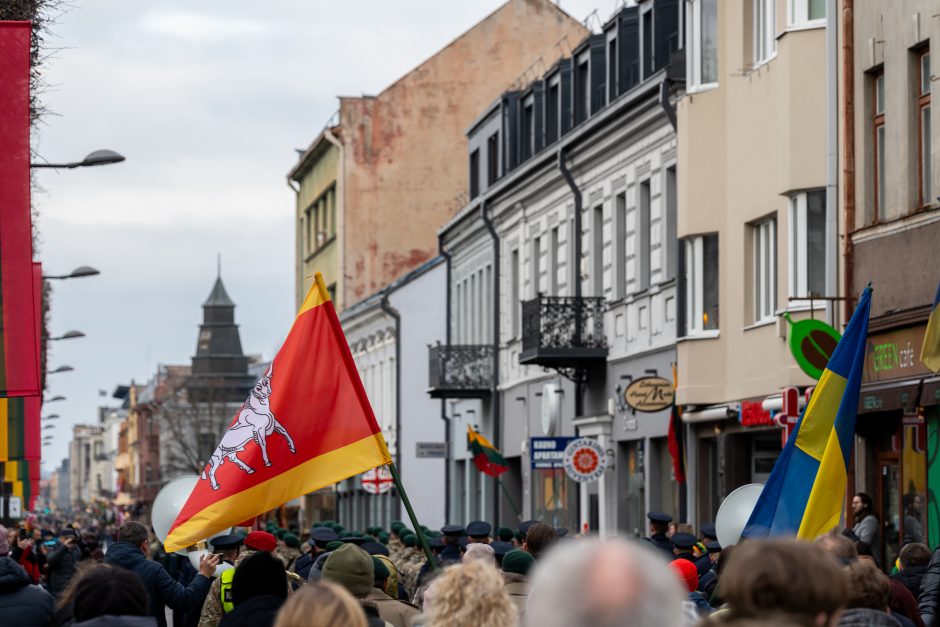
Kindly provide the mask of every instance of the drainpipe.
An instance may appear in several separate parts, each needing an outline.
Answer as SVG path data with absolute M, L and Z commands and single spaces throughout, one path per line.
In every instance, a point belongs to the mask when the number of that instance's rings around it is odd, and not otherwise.
M 582 194 L 575 182 L 566 164 L 565 148 L 561 147 L 558 152 L 557 163 L 561 174 L 573 194 L 575 215 L 574 220 L 574 235 L 573 239 L 574 251 L 574 291 L 576 312 L 575 329 L 575 343 L 580 344 L 582 333 L 581 297 L 582 293 L 580 270 L 582 251 Z M 579 372 L 576 383 L 575 402 L 575 417 L 581 417 L 583 413 L 583 387 L 582 377 Z
M 491 391 L 491 410 L 493 418 L 493 443 L 498 451 L 501 446 L 501 407 L 499 395 L 499 359 L 500 337 L 500 295 L 499 291 L 500 253 L 500 243 L 498 234 L 492 221 L 486 210 L 486 199 L 481 197 L 480 206 L 480 214 L 486 228 L 493 240 L 493 283 L 492 287 L 493 307 L 493 353 Z M 500 518 L 500 497 L 496 479 L 493 486 L 494 496 L 494 518 L 498 525 Z
M 395 388 L 396 392 L 395 403 L 395 433 L 396 437 L 395 456 L 395 464 L 398 470 L 399 476 L 401 476 L 401 448 L 402 444 L 401 423 L 401 323 L 400 313 L 388 303 L 389 291 L 382 296 L 380 303 L 381 310 L 394 320 L 395 328 Z M 396 518 L 401 518 L 401 499 L 395 499 Z
M 451 426 L 447 411 L 447 398 L 441 398 L 441 420 L 444 421 L 446 454 L 445 461 L 445 489 L 444 520 L 450 520 L 451 494 L 451 465 L 453 457 L 451 453 Z M 451 344 L 451 317 L 452 313 L 451 294 L 452 264 L 452 254 L 444 248 L 444 238 L 441 234 L 438 239 L 438 246 L 439 254 L 445 258 L 446 268 L 446 293 L 445 316 L 445 346 L 449 348 Z
M 826 44 L 827 92 L 826 114 L 827 118 L 827 148 L 826 219 L 825 236 L 827 244 L 825 281 L 826 295 L 838 296 L 838 180 L 839 176 L 838 143 L 839 110 L 838 97 L 838 0 L 827 0 Z M 835 324 L 837 302 L 828 300 L 827 306 L 830 324 Z
M 843 252 L 843 267 L 844 295 L 851 298 L 855 295 L 854 280 L 854 246 L 850 235 L 855 230 L 856 210 L 855 136 L 854 51 L 854 0 L 843 0 L 843 73 L 843 121 L 844 125 L 843 172 L 844 225 L 845 232 Z M 851 302 L 847 302 L 843 309 L 844 320 L 847 324 L 852 312 Z

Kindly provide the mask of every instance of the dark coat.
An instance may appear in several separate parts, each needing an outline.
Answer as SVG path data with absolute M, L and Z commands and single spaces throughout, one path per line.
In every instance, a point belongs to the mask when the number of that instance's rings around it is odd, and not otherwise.
M 312 551 L 300 556 L 294 563 L 294 572 L 306 581 L 311 569 L 318 555 Z
M 89 620 L 71 624 L 71 627 L 156 627 L 156 622 L 154 618 L 149 616 L 145 617 L 139 616 L 125 616 L 103 615 Z
M 918 598 L 921 588 L 921 582 L 927 570 L 927 565 L 918 565 L 906 567 L 895 574 L 893 578 L 899 581 L 909 589 L 915 598 Z
M 926 627 L 931 627 L 936 624 L 940 624 L 936 619 L 938 612 L 938 602 L 940 602 L 940 550 L 936 550 L 933 554 L 924 574 L 921 580 L 920 594 L 918 596 L 919 611 Z
M 868 608 L 852 608 L 844 611 L 840 617 L 837 627 L 900 627 L 901 625 L 894 617 L 885 612 Z
M 82 555 L 81 549 L 76 544 L 69 548 L 65 543 L 61 543 L 52 550 L 47 557 L 48 571 L 48 590 L 57 599 L 61 596 L 75 572 Z
M 258 595 L 238 604 L 231 612 L 225 615 L 218 627 L 273 627 L 277 613 L 285 600 L 271 595 Z
M 33 585 L 29 576 L 23 567 L 8 557 L 0 557 L 0 621 L 5 625 L 15 625 L 19 627 L 46 627 L 52 624 L 54 613 L 54 601 L 51 595 L 37 586 Z
M 196 611 L 200 608 L 209 590 L 210 580 L 201 574 L 195 576 L 189 586 L 185 587 L 173 580 L 163 567 L 158 563 L 147 559 L 139 547 L 127 542 L 117 542 L 110 547 L 104 562 L 121 567 L 136 573 L 141 578 L 148 593 L 151 614 L 156 620 L 159 627 L 166 627 L 165 605 L 175 610 Z

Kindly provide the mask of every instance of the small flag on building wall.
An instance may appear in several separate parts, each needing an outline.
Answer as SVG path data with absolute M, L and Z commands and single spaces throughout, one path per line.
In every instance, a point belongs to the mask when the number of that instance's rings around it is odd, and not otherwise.
M 168 553 L 196 543 L 220 531 L 274 509 L 292 499 L 393 461 L 376 421 L 322 276 L 317 272 L 315 283 L 307 296 L 285 342 L 229 426 L 163 542 Z
M 492 477 L 497 477 L 508 470 L 508 466 L 506 461 L 498 450 L 483 436 L 468 425 L 468 446 L 473 457 L 475 464 L 479 471 Z
M 937 373 L 940 369 L 940 283 L 938 286 L 932 310 L 928 321 L 927 328 L 921 350 L 921 360 L 932 372 Z

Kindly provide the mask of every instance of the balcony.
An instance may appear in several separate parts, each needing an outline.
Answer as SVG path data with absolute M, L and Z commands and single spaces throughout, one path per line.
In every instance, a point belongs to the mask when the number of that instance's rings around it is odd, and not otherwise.
M 606 310 L 606 300 L 601 297 L 564 297 L 540 295 L 536 298 L 522 303 L 522 349 L 519 359 L 521 365 L 538 365 L 551 368 L 588 368 L 603 364 L 608 354 L 608 346 L 604 331 L 604 314 Z
M 493 372 L 493 345 L 441 345 L 429 346 L 429 395 L 433 398 L 478 398 L 488 396 L 491 391 Z

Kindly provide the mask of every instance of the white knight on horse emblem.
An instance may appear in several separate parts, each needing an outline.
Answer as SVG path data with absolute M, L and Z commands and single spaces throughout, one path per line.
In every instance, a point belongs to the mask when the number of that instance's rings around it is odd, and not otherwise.
M 201 475 L 202 480 L 208 479 L 213 490 L 218 490 L 220 486 L 216 478 L 216 472 L 226 459 L 230 461 L 247 473 L 252 474 L 256 471 L 238 457 L 237 453 L 244 450 L 247 445 L 253 441 L 260 447 L 265 466 L 272 466 L 267 449 L 267 438 L 275 432 L 281 434 L 286 440 L 291 454 L 296 452 L 294 443 L 288 431 L 278 422 L 271 409 L 269 399 L 272 391 L 271 382 L 273 374 L 273 361 L 272 364 L 257 383 L 240 410 L 237 419 L 224 434 L 217 448 L 210 457 Z

